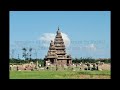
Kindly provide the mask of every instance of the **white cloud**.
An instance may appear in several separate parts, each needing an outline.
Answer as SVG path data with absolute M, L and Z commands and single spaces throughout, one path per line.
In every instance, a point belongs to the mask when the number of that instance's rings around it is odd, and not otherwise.
M 91 45 L 86 46 L 86 49 L 92 51 L 96 51 L 96 46 L 93 44 L 89 44 Z
M 64 41 L 66 47 L 69 47 L 70 45 L 70 40 L 67 34 L 63 33 L 61 33 L 62 35 L 62 37 Z
M 43 46 L 48 47 L 49 47 L 50 41 L 53 40 L 54 42 L 55 34 L 53 33 L 43 33 L 45 34 L 41 34 L 43 35 L 39 38 L 42 43 Z
M 49 47 L 50 41 L 53 40 L 54 41 L 56 34 L 54 33 L 44 33 L 44 35 L 43 33 L 39 39 L 42 43 L 43 46 L 48 47 Z M 70 43 L 70 40 L 67 34 L 61 32 L 62 36 L 63 39 L 66 47 L 69 47 Z

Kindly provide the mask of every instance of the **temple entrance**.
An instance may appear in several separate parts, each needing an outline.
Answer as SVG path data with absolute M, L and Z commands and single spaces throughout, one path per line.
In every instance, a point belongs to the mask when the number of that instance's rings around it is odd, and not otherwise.
M 67 67 L 69 64 L 69 60 L 67 60 Z
M 50 59 L 51 64 L 54 64 L 54 59 Z

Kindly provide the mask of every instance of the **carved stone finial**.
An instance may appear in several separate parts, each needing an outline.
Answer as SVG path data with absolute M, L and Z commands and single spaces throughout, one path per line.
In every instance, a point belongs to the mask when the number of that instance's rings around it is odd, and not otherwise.
M 60 34 L 60 30 L 58 25 L 57 35 L 59 32 Z
M 51 44 L 53 41 L 54 40 L 51 40 Z
M 52 39 L 50 44 L 51 46 L 54 45 L 53 41 Z

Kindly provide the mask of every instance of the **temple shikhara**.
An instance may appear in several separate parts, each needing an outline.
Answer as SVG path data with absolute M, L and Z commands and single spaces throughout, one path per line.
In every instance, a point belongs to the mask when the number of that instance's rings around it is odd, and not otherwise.
M 51 40 L 48 52 L 44 59 L 45 63 L 45 66 L 53 65 L 62 66 L 67 65 L 68 66 L 72 64 L 72 60 L 71 55 L 67 55 L 66 52 L 66 50 L 63 38 L 62 37 L 61 33 L 59 29 L 59 26 L 58 29 L 56 33 L 56 35 L 54 41 Z

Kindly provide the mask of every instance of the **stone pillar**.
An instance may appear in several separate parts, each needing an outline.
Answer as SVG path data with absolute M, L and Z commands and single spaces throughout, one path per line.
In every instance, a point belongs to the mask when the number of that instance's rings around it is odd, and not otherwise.
M 69 66 L 71 64 L 71 60 L 69 60 Z
M 55 63 L 57 66 L 57 59 L 55 59 Z
M 36 62 L 36 67 L 38 70 L 38 59 Z
M 49 62 L 50 65 L 50 59 L 48 59 L 47 65 L 47 67 Z
M 56 65 L 56 59 L 54 59 L 54 65 Z
M 70 61 L 69 59 L 69 65 L 73 64 L 72 63 L 71 59 Z

